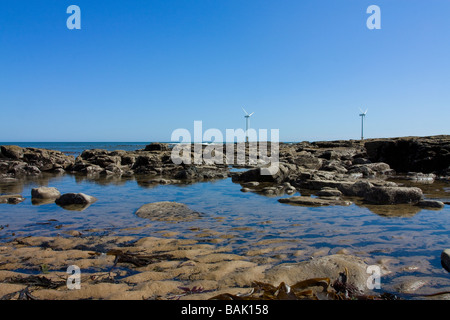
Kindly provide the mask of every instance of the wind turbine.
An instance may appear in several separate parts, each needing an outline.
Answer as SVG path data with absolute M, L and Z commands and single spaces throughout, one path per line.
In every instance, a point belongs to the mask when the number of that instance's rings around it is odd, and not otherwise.
M 367 108 L 365 112 L 363 112 L 361 108 L 360 111 L 362 112 L 358 115 L 361 116 L 361 140 L 365 139 L 364 138 L 364 119 L 367 113 L 368 109 Z
M 253 111 L 251 114 L 247 114 L 249 113 L 243 108 L 242 108 L 246 115 L 244 116 L 246 119 L 246 142 L 248 142 L 248 135 L 249 123 L 249 119 L 254 113 Z

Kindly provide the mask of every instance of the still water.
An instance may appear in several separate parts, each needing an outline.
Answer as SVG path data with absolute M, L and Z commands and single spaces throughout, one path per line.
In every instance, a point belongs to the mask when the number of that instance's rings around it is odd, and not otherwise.
M 198 241 L 226 247 L 234 253 L 264 258 L 269 257 L 278 259 L 280 263 L 301 261 L 314 256 L 320 256 L 344 251 L 376 262 L 383 261 L 393 270 L 392 277 L 413 276 L 431 278 L 435 288 L 450 286 L 450 275 L 441 266 L 440 257 L 441 251 L 450 247 L 450 206 L 446 205 L 443 210 L 427 210 L 412 206 L 369 206 L 354 199 L 355 204 L 347 207 L 305 207 L 279 203 L 277 199 L 288 196 L 266 196 L 252 192 L 242 192 L 240 185 L 232 182 L 230 178 L 221 180 L 183 185 L 156 185 L 148 182 L 155 177 L 90 179 L 85 176 L 65 174 L 61 175 L 47 175 L 25 181 L 0 182 L 0 194 L 21 194 L 27 200 L 16 205 L 0 204 L 0 242 L 8 241 L 20 236 L 66 236 L 67 230 L 77 230 L 86 235 L 129 235 L 139 237 L 149 236 L 194 239 Z M 136 216 L 135 212 L 141 205 L 157 201 L 174 201 L 186 204 L 192 209 L 204 213 L 204 217 L 196 221 L 175 223 L 147 220 Z M 56 187 L 61 193 L 80 192 L 97 197 L 98 201 L 82 211 L 65 210 L 54 203 L 33 206 L 31 199 L 31 189 L 39 186 Z M 450 183 L 437 181 L 432 184 L 418 186 L 423 189 L 426 197 L 450 201 Z

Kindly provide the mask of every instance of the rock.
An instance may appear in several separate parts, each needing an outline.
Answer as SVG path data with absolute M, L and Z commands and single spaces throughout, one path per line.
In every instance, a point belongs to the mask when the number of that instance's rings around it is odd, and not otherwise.
M 56 199 L 55 203 L 61 206 L 76 205 L 88 205 L 93 203 L 97 201 L 97 198 L 94 197 L 83 193 L 67 193 L 62 195 L 57 199 Z
M 404 279 L 401 279 L 402 281 L 396 288 L 398 292 L 403 293 L 410 294 L 408 293 L 413 293 L 422 287 L 427 284 L 427 281 L 413 277 L 404 277 Z
M 349 196 L 354 196 L 363 197 L 374 187 L 373 184 L 368 181 L 364 180 L 359 181 L 355 182 L 352 184 L 341 184 L 339 188 L 339 189 L 344 195 Z
M 0 195 L 0 204 L 17 204 L 22 202 L 26 199 L 19 195 Z
M 136 211 L 136 215 L 139 217 L 153 220 L 177 222 L 182 221 L 192 221 L 202 217 L 203 214 L 190 209 L 187 205 L 181 203 L 173 202 L 156 202 L 152 203 L 149 203 L 142 206 Z
M 441 254 L 441 264 L 444 269 L 449 272 L 450 272 L 450 249 L 445 249 Z
M 248 182 L 242 183 L 242 186 L 247 187 L 254 187 L 259 185 L 260 183 L 256 181 L 252 181 Z
M 364 198 L 367 201 L 376 204 L 395 204 L 410 203 L 414 204 L 419 202 L 423 197 L 423 193 L 421 189 L 416 187 L 373 187 L 369 191 L 365 193 Z
M 61 168 L 66 169 L 73 165 L 74 161 L 74 157 L 66 155 L 62 152 L 53 150 L 42 149 L 36 148 L 24 148 L 23 161 L 32 166 L 36 166 L 40 171 L 52 171 L 56 169 Z
M 283 282 L 289 285 L 293 285 L 297 282 L 313 278 L 329 278 L 332 282 L 338 278 L 340 273 L 344 272 L 346 267 L 348 271 L 348 282 L 358 288 L 359 290 L 364 291 L 367 289 L 367 282 L 369 275 L 366 271 L 367 269 L 367 264 L 361 259 L 352 255 L 340 254 L 336 254 L 313 259 L 298 263 L 286 263 L 278 265 L 266 271 L 266 280 L 276 286 Z
M 342 192 L 337 189 L 338 188 L 334 188 L 324 187 L 326 188 L 322 188 L 317 194 L 317 196 L 322 197 L 338 197 L 342 196 Z
M 21 161 L 14 161 L 9 163 L 9 166 L 8 173 L 13 175 L 14 177 L 31 176 L 36 176 L 41 174 L 41 171 L 37 167 Z
M 448 169 L 450 161 L 450 135 L 439 135 L 441 136 L 417 137 L 408 137 L 384 139 L 372 139 L 366 140 L 364 145 L 369 159 L 373 162 L 377 162 L 382 161 L 389 164 L 391 168 L 398 172 L 413 172 L 434 173 L 443 172 Z
M 316 180 L 310 179 L 300 183 L 301 188 L 316 190 L 321 190 L 325 188 L 330 188 L 339 190 L 343 195 L 348 196 L 355 196 L 362 197 L 374 186 L 369 182 L 364 180 L 360 181 L 352 181 L 320 180 Z
M 347 173 L 348 170 L 342 165 L 340 161 L 333 160 L 329 161 L 325 160 L 320 169 L 326 171 L 331 171 L 339 173 Z
M 421 182 L 432 182 L 435 180 L 436 176 L 435 174 L 431 173 L 427 174 L 414 172 L 408 172 L 406 178 L 407 180 L 411 180 Z
M 444 203 L 440 201 L 436 200 L 422 200 L 417 203 L 417 206 L 424 208 L 440 209 L 444 208 Z
M 232 177 L 233 182 L 237 181 L 240 182 L 251 182 L 255 181 L 262 182 L 271 182 L 279 184 L 285 181 L 289 175 L 290 167 L 288 164 L 281 164 L 280 162 L 278 170 L 274 170 L 274 174 L 263 174 L 264 172 L 262 168 L 251 169 L 241 173 L 235 173 Z
M 350 181 L 344 181 L 328 180 L 324 180 L 318 179 L 320 180 L 312 179 L 306 179 L 308 180 L 301 181 L 300 186 L 302 188 L 314 190 L 320 190 L 326 187 L 330 188 L 334 188 L 338 189 L 342 191 L 341 187 L 342 188 L 347 189 L 347 188 L 351 188 L 353 186 L 354 182 Z
M 354 174 L 359 174 L 365 177 L 375 176 L 375 172 L 366 165 L 360 164 L 362 165 L 354 165 L 348 169 L 348 174 L 356 175 Z
M 11 159 L 18 160 L 22 158 L 24 153 L 22 148 L 18 146 L 12 145 L 6 145 L 0 147 L 1 153 L 3 156 Z
M 297 205 L 310 206 L 332 206 L 337 205 L 344 206 L 348 206 L 352 204 L 352 202 L 348 201 L 346 201 L 334 198 L 332 199 L 315 198 L 304 196 L 292 196 L 294 197 L 286 198 L 282 198 L 278 200 L 280 203 L 284 203 Z
M 322 159 L 316 157 L 311 154 L 310 152 L 303 151 L 299 153 L 298 153 L 294 159 L 294 163 L 297 165 L 302 167 L 306 169 L 319 169 L 322 165 Z
M 55 199 L 60 198 L 61 194 L 56 188 L 52 187 L 40 187 L 38 188 L 34 188 L 31 190 L 31 194 L 32 198 L 39 199 Z
M 355 165 L 368 164 L 372 163 L 369 159 L 360 157 L 359 158 L 355 158 L 352 160 L 352 164 Z
M 150 143 L 150 144 L 146 146 L 144 150 L 147 151 L 166 151 L 170 150 L 168 144 L 160 143 Z

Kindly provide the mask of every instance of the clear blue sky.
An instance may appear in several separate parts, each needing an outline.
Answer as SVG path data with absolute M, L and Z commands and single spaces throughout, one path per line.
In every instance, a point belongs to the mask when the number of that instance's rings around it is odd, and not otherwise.
M 192 129 L 194 120 L 203 120 L 203 128 L 246 128 L 241 106 L 256 114 L 251 118 L 251 126 L 258 129 L 279 129 L 281 141 L 356 139 L 360 137 L 359 108 L 369 109 L 365 124 L 365 137 L 450 134 L 450 0 L 397 0 L 393 1 L 335 0 L 150 0 L 108 1 L 62 0 L 24 1 L 2 1 L 0 8 L 0 141 L 168 141 L 174 128 Z M 67 30 L 67 7 L 73 3 L 81 8 L 81 30 Z M 381 8 L 381 30 L 368 30 L 366 8 L 373 3 Z

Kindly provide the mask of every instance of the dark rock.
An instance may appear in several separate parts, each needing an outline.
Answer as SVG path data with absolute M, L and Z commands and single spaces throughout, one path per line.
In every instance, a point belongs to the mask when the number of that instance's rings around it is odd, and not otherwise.
M 41 174 L 41 171 L 35 166 L 29 164 L 25 162 L 19 162 L 15 161 L 10 163 L 10 167 L 8 171 L 8 173 L 9 173 L 16 177 L 25 176 L 36 176 Z
M 168 144 L 160 143 L 150 143 L 150 144 L 146 146 L 144 150 L 147 151 L 169 151 L 170 149 Z
M 76 205 L 86 205 L 91 204 L 97 201 L 97 198 L 87 195 L 83 193 L 68 193 L 61 195 L 57 200 L 56 198 L 55 203 L 61 206 Z
M 1 153 L 4 157 L 16 160 L 18 160 L 22 158 L 24 153 L 22 148 L 18 146 L 12 145 L 6 145 L 0 147 Z
M 420 207 L 425 208 L 440 209 L 444 208 L 444 203 L 440 201 L 436 200 L 422 200 L 417 203 L 417 205 Z
M 353 165 L 364 164 L 368 164 L 372 163 L 369 159 L 365 158 L 356 158 L 354 159 L 353 159 L 352 163 Z
M 450 249 L 445 249 L 441 254 L 441 263 L 443 267 L 446 271 L 450 272 Z
M 409 137 L 385 139 L 373 139 L 366 141 L 364 145 L 369 159 L 374 162 L 386 162 L 397 172 L 412 172 L 435 173 L 443 172 L 449 168 L 450 158 L 450 136 L 446 135 L 441 136 L 421 137 Z

